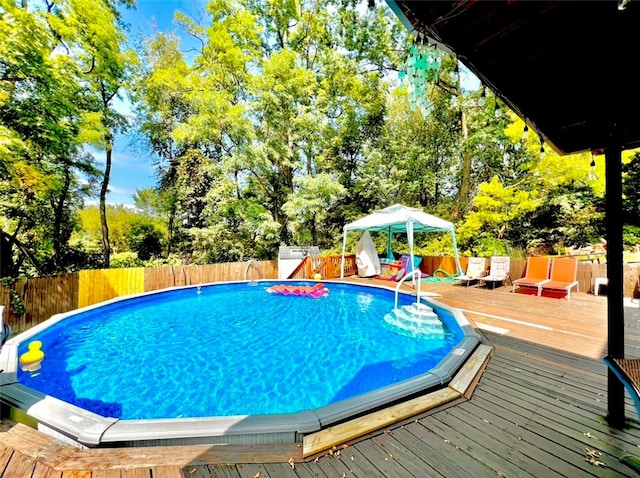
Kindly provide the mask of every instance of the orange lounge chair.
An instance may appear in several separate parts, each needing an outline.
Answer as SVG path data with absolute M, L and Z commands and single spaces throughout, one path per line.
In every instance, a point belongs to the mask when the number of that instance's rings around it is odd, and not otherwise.
M 513 287 L 512 292 L 515 292 L 516 287 L 533 287 L 537 288 L 537 295 L 541 295 L 541 291 L 542 285 L 549 281 L 549 269 L 551 261 L 550 257 L 530 256 L 527 260 L 525 275 L 523 278 L 517 279 L 512 282 Z
M 567 299 L 569 301 L 572 287 L 576 287 L 576 291 L 578 291 L 579 285 L 577 278 L 577 272 L 578 260 L 574 258 L 557 258 L 553 259 L 551 266 L 550 280 L 542 284 L 539 292 L 539 296 L 543 289 L 564 290 L 567 292 Z

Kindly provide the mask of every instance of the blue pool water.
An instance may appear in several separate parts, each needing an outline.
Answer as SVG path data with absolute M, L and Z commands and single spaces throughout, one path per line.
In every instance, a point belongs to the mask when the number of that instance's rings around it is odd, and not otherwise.
M 114 302 L 70 316 L 46 329 L 19 346 L 20 356 L 32 340 L 40 340 L 45 357 L 38 372 L 18 372 L 18 381 L 26 386 L 107 417 L 126 419 L 152 419 L 288 413 L 317 408 L 426 373 L 440 362 L 462 338 L 462 331 L 440 310 L 447 332 L 443 339 L 414 338 L 396 332 L 382 319 L 393 307 L 394 295 L 391 291 L 362 286 L 328 283 L 329 296 L 317 298 L 270 294 L 265 290 L 276 282 L 231 283 L 172 290 Z M 399 305 L 407 304 L 416 299 L 400 294 Z

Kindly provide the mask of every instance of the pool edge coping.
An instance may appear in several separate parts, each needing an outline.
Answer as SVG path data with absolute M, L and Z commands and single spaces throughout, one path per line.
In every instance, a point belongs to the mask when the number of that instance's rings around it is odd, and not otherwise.
M 467 395 L 473 389 L 474 385 L 494 350 L 493 346 L 485 344 L 479 344 L 471 355 L 446 387 L 383 409 L 316 432 L 305 436 L 303 440 L 303 457 L 306 459 L 330 449 L 335 446 L 340 445 L 381 429 L 388 426 L 419 414 Z

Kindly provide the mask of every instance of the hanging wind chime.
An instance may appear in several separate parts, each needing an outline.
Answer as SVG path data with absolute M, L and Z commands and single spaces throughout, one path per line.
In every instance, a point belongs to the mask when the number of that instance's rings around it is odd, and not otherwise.
M 442 54 L 434 47 L 429 45 L 425 37 L 421 35 L 419 39 L 417 37 L 410 48 L 410 52 L 406 60 L 405 68 L 399 72 L 399 79 L 407 82 L 410 107 L 412 111 L 420 110 L 424 117 L 429 113 L 430 105 L 427 96 L 427 86 L 429 81 L 437 82 L 438 80 Z

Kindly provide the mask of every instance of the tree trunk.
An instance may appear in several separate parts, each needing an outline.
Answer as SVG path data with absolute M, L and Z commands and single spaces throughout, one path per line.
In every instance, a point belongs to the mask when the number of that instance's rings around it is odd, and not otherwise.
M 174 237 L 175 227 L 176 208 L 175 204 L 173 204 L 169 213 L 168 229 L 167 248 L 167 258 L 169 257 L 172 251 Z
M 459 188 L 457 201 L 458 205 L 458 211 L 465 211 L 469 203 L 471 191 L 471 174 L 472 152 L 465 148 L 462 158 L 460 188 Z M 461 123 L 462 145 L 466 145 L 469 139 L 468 124 L 468 117 L 464 108 L 461 108 L 461 115 L 460 119 Z M 460 78 L 460 74 L 457 74 L 455 88 L 458 99 L 462 99 L 463 95 Z M 457 66 L 455 70 L 459 70 Z
M 53 236 L 54 264 L 55 263 L 56 271 L 59 270 L 63 261 L 63 254 L 62 247 L 65 242 L 62 238 L 62 226 L 64 219 L 65 207 L 65 203 L 67 199 L 70 188 L 72 178 L 71 175 L 70 166 L 67 165 L 65 169 L 65 178 L 62 190 L 55 206 L 55 212 Z
M 471 174 L 472 152 L 467 150 L 466 150 L 462 156 L 461 177 L 460 187 L 458 193 L 458 210 L 462 212 L 466 210 L 469 202 L 471 191 Z M 469 136 L 467 124 L 467 120 L 468 120 L 466 111 L 462 110 L 461 113 L 461 129 L 463 144 L 465 144 L 468 140 Z
M 106 152 L 106 157 L 105 170 L 100 193 L 100 214 L 104 263 L 105 267 L 109 269 L 110 263 L 110 255 L 111 251 L 110 247 L 109 232 L 106 214 L 106 197 L 108 190 L 112 160 L 113 137 L 108 133 L 105 138 Z
M 13 259 L 12 248 L 12 243 L 7 235 L 0 228 L 0 277 L 8 277 L 17 275 Z

